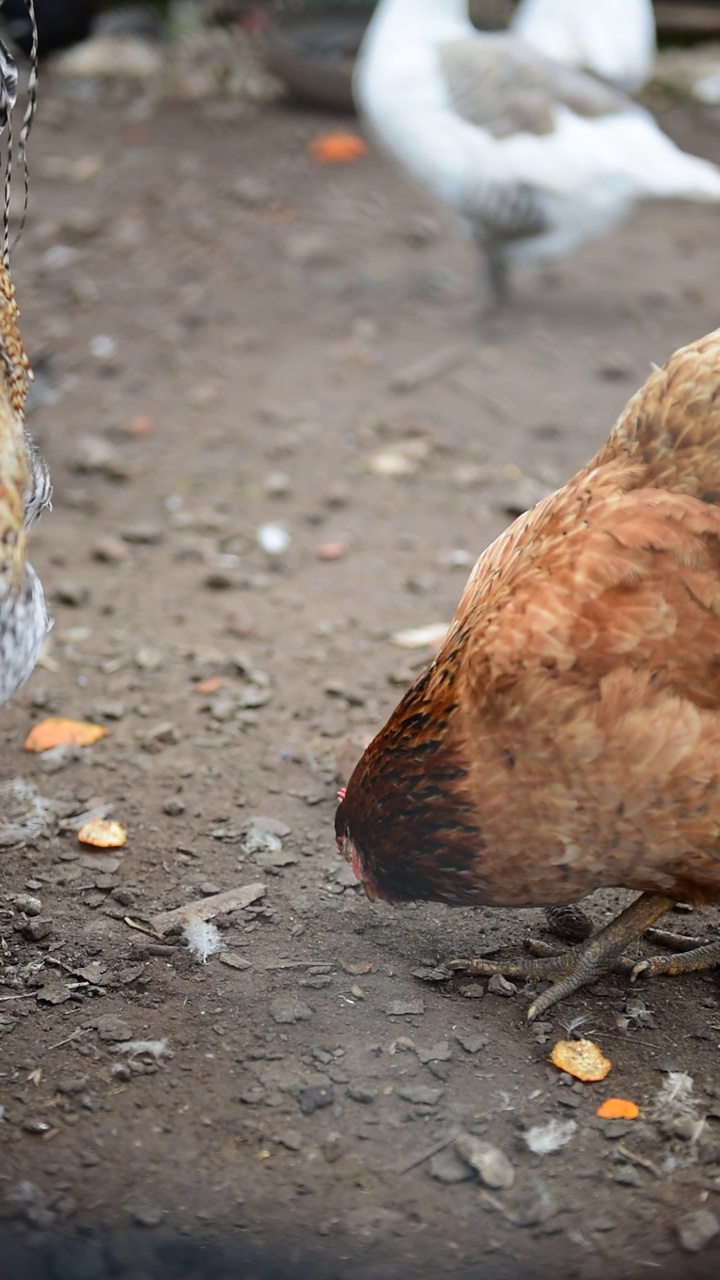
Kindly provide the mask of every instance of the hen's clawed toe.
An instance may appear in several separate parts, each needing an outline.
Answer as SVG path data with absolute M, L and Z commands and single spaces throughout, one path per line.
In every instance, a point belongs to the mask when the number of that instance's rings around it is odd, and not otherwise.
M 674 903 L 662 895 L 644 893 L 615 919 L 588 941 L 558 953 L 546 944 L 532 944 L 535 954 L 503 963 L 483 960 L 451 960 L 450 967 L 475 975 L 490 976 L 499 972 L 507 977 L 520 977 L 537 980 L 550 980 L 552 985 L 535 1000 L 527 1013 L 530 1022 L 544 1013 L 558 1001 L 609 972 L 628 973 L 633 981 L 640 975 L 650 976 L 695 972 L 720 964 L 720 940 L 709 944 L 687 946 L 697 941 L 655 930 L 656 940 L 675 948 L 676 954 L 639 961 L 624 954 Z

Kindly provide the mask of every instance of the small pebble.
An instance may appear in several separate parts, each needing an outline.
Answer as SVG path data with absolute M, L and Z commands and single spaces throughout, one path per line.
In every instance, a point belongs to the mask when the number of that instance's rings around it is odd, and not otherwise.
M 312 1017 L 312 1010 L 301 1001 L 292 995 L 288 996 L 281 995 L 276 997 L 270 1002 L 269 1009 L 270 1015 L 274 1022 L 281 1025 L 287 1025 L 308 1020 Z
M 284 526 L 276 523 L 268 523 L 259 527 L 256 535 L 258 543 L 264 552 L 271 556 L 280 556 L 289 548 L 291 539 L 289 533 Z
M 461 1160 L 457 1153 L 452 1148 L 448 1148 L 432 1158 L 429 1165 L 430 1176 L 441 1183 L 451 1185 L 470 1180 L 473 1176 L 473 1171 L 465 1161 Z
M 81 607 L 87 603 L 90 597 L 90 591 L 87 585 L 72 581 L 61 581 L 54 587 L 53 597 L 60 603 L 73 607 Z
M 684 1215 L 677 1223 L 677 1229 L 681 1245 L 686 1251 L 695 1253 L 701 1251 L 720 1231 L 720 1220 L 714 1212 L 707 1208 L 702 1208 Z
M 22 925 L 20 931 L 25 938 L 32 942 L 37 942 L 49 938 L 53 932 L 53 919 L 37 916 L 30 919 Z
M 121 1042 L 131 1040 L 133 1034 L 130 1026 L 120 1015 L 106 1014 L 100 1017 L 96 1024 L 98 1036 L 104 1042 Z
M 252 967 L 251 962 L 231 952 L 224 952 L 220 957 L 220 963 L 237 970 L 244 970 Z
M 326 542 L 319 545 L 316 550 L 317 559 L 324 561 L 335 561 L 341 559 L 345 556 L 347 549 L 347 544 L 339 542 Z
M 29 894 L 16 894 L 13 899 L 13 904 L 16 909 L 28 916 L 33 917 L 40 915 L 42 908 L 42 903 L 40 899 Z
M 125 541 L 112 535 L 106 535 L 97 539 L 93 545 L 91 554 L 94 559 L 103 563 L 121 563 L 127 560 L 129 556 L 128 546 Z
M 443 1088 L 436 1088 L 420 1085 L 418 1086 L 407 1086 L 398 1090 L 399 1097 L 416 1105 L 431 1106 L 435 1106 L 443 1098 L 445 1091 Z
M 264 481 L 264 487 L 265 491 L 269 496 L 278 497 L 282 497 L 286 496 L 291 492 L 292 486 L 290 476 L 284 472 L 276 471 L 268 474 Z
M 360 1086 L 349 1086 L 346 1090 L 346 1094 L 349 1098 L 358 1103 L 364 1105 L 368 1105 L 373 1103 L 377 1096 L 377 1091 L 372 1089 Z
M 159 1226 L 165 1217 L 165 1211 L 158 1206 L 152 1205 L 147 1205 L 134 1210 L 132 1216 L 135 1223 L 140 1226 L 151 1228 Z
M 329 1132 L 322 1145 L 322 1150 L 325 1160 L 329 1163 L 334 1163 L 342 1156 L 344 1149 L 343 1138 L 338 1132 Z
M 471 1134 L 458 1135 L 455 1141 L 455 1149 L 458 1154 L 477 1174 L 483 1184 L 494 1189 L 510 1189 L 515 1183 L 515 1172 L 513 1166 L 502 1150 L 490 1143 Z
M 117 344 L 115 340 L 108 335 L 101 334 L 93 337 L 90 342 L 90 351 L 92 356 L 99 360 L 105 361 L 113 358 L 117 352 Z
M 163 541 L 164 531 L 160 526 L 152 524 L 137 524 L 127 528 L 122 531 L 122 538 L 128 543 L 139 545 L 156 545 Z
M 500 973 L 495 973 L 490 977 L 487 988 L 488 992 L 505 998 L 509 998 L 515 996 L 518 989 L 516 985 L 508 980 Z
M 275 1141 L 289 1150 L 296 1152 L 300 1150 L 302 1145 L 302 1137 L 297 1131 L 290 1129 L 285 1129 L 276 1135 Z
M 396 1000 L 392 1001 L 386 1006 L 385 1011 L 386 1016 L 416 1016 L 424 1014 L 425 1010 L 425 1005 L 423 999 L 415 999 L 413 1000 Z
M 302 1089 L 298 1096 L 298 1101 L 301 1111 L 306 1115 L 311 1115 L 318 1110 L 331 1106 L 335 1100 L 334 1087 L 330 1084 L 312 1086 Z
M 488 1046 L 490 1038 L 488 1034 L 482 1032 L 476 1033 L 470 1031 L 456 1030 L 454 1034 L 457 1041 L 466 1052 L 472 1055 L 476 1054 Z

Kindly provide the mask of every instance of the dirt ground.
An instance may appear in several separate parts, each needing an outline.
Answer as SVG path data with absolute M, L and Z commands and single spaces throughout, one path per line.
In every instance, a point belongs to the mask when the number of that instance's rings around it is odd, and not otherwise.
M 635 985 L 613 978 L 566 1001 L 540 1027 L 526 1024 L 527 990 L 505 997 L 434 970 L 451 956 L 514 946 L 545 927 L 541 913 L 371 907 L 339 861 L 333 838 L 334 793 L 356 743 L 378 727 L 430 650 L 398 648 L 393 633 L 450 619 L 470 562 L 519 510 L 564 479 L 595 450 L 651 365 L 718 324 L 720 218 L 716 209 L 670 205 L 642 210 L 622 230 L 551 269 L 519 276 L 517 305 L 501 342 L 486 342 L 471 315 L 476 292 L 472 256 L 435 211 L 376 154 L 349 168 L 323 169 L 307 160 L 305 145 L 329 121 L 297 110 L 162 106 L 142 120 L 132 104 L 77 98 L 46 82 L 34 141 L 30 221 L 14 262 L 27 346 L 54 369 L 31 423 L 54 473 L 55 503 L 32 536 L 32 556 L 51 598 L 55 624 L 45 662 L 2 714 L 1 777 L 37 789 L 25 844 L 2 832 L 0 1048 L 0 1232 L 4 1276 L 60 1280 L 162 1277 L 484 1277 L 511 1280 L 561 1271 L 568 1278 L 717 1275 L 720 1235 L 702 1247 L 720 1210 L 720 1004 L 716 975 Z M 219 917 L 224 950 L 200 964 L 181 939 L 147 931 L 153 913 L 251 883 L 265 890 L 249 907 Z M 573 1084 L 548 1063 L 550 1046 L 579 1025 L 614 1061 L 604 1085 Z M 51 713 L 94 720 L 110 731 L 95 747 L 33 756 L 22 749 L 28 729 Z M 460 1129 L 495 1145 L 514 1166 L 513 1187 L 483 1187 L 445 1143 Z M 677 106 L 661 108 L 662 123 L 685 146 L 720 161 L 720 114 Z M 121 851 L 88 851 L 76 841 L 80 815 L 100 809 L 125 824 L 130 837 Z M 644 1112 L 636 1122 L 599 1121 L 595 1109 L 610 1094 L 637 1100 Z M 533 1154 L 526 1131 L 559 1120 L 566 1143 L 552 1154 Z M 671 1070 L 691 1074 L 694 1092 L 671 1105 L 656 1100 Z M 258 529 L 280 522 L 290 545 L 275 558 L 258 545 Z M 711 911 L 677 922 L 702 934 L 716 922 Z M 608 895 L 590 905 L 600 923 L 622 898 Z M 7 814 L 28 803 L 5 795 Z

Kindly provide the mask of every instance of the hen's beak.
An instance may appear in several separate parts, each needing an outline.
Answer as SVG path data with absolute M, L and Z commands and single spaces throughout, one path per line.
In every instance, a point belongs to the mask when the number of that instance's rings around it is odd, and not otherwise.
M 366 880 L 362 880 L 361 883 L 366 896 L 371 902 L 375 902 L 378 896 L 376 891 L 372 884 Z

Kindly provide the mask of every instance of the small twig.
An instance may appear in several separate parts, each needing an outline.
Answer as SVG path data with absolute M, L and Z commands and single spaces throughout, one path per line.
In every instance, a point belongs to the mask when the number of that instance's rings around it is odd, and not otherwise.
M 623 1145 L 619 1143 L 616 1151 L 631 1163 L 639 1166 L 649 1171 L 658 1179 L 662 1178 L 662 1173 L 651 1160 L 638 1154 L 632 1152 Z
M 162 935 L 155 930 L 149 927 L 147 927 L 135 921 L 131 917 L 127 916 L 123 918 L 124 923 L 130 927 L 147 935 L 157 940 L 162 940 Z
M 452 1144 L 461 1132 L 460 1126 L 455 1126 L 448 1136 L 431 1147 L 401 1167 L 395 1172 L 399 1175 L 403 1175 L 430 1159 L 444 1150 Z
M 36 998 L 37 992 L 35 991 L 0 997 L 0 1002 L 5 1002 L 18 1000 L 26 998 Z
M 77 1028 L 72 1034 L 58 1042 L 48 1046 L 46 1052 L 49 1052 L 74 1041 L 87 1034 L 88 1028 Z
M 509 1222 L 516 1224 L 517 1218 L 502 1202 L 499 1198 L 491 1194 L 481 1187 L 478 1191 L 478 1197 L 480 1201 L 501 1214 Z
M 325 960 L 295 960 L 297 961 L 287 960 L 269 964 L 265 966 L 266 971 L 298 968 L 321 967 L 332 967 L 332 962 Z

